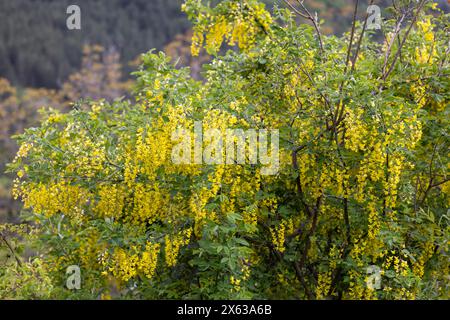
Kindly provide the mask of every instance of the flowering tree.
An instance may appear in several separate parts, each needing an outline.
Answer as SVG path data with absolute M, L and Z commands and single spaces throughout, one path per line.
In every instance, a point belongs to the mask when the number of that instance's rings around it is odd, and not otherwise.
M 352 30 L 341 38 L 321 35 L 320 25 L 303 3 L 270 13 L 257 0 L 223 1 L 211 8 L 200 1 L 187 0 L 182 8 L 195 24 L 192 51 L 195 56 L 203 47 L 216 58 L 205 68 L 205 83 L 192 80 L 187 69 L 175 69 L 163 54 L 145 53 L 137 75 L 136 102 L 81 102 L 68 114 L 50 114 L 40 127 L 29 129 L 20 138 L 21 147 L 10 169 L 18 173 L 14 193 L 23 200 L 28 218 L 34 222 L 43 261 L 40 265 L 51 277 L 53 286 L 48 295 L 95 298 L 125 295 L 141 298 L 223 298 L 377 299 L 449 298 L 449 246 L 448 119 L 448 18 L 438 11 L 425 15 L 435 7 L 426 0 L 406 2 L 384 26 L 387 32 L 383 44 L 372 41 L 365 16 L 359 24 L 355 16 Z M 217 129 L 219 134 L 231 129 L 280 131 L 279 170 L 275 174 L 263 175 L 263 164 L 177 164 L 172 161 L 174 148 L 179 144 L 178 128 L 193 130 L 200 120 L 204 129 Z M 80 265 L 83 276 L 82 289 L 74 292 L 62 289 L 67 266 Z M 240 48 L 218 56 L 223 42 Z M 313 26 L 295 23 L 295 15 L 310 20 Z

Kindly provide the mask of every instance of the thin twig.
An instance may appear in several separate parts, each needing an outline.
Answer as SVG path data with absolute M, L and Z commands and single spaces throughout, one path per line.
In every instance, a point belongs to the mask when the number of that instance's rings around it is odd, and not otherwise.
M 413 17 L 410 25 L 406 32 L 404 37 L 396 53 L 389 69 L 382 77 L 383 82 L 385 82 L 388 77 L 393 70 L 397 60 L 399 57 L 401 50 L 405 43 L 421 11 L 427 0 L 422 0 L 419 5 L 416 13 Z
M 319 43 L 321 51 L 323 52 L 324 50 L 321 32 L 320 31 L 320 27 L 319 27 L 317 19 L 314 17 L 312 15 L 306 7 L 304 6 L 303 1 L 304 0 L 297 0 L 297 1 L 301 6 L 306 13 L 306 16 L 307 14 L 309 20 L 312 22 L 318 36 Z
M 15 259 L 19 267 L 22 267 L 22 263 L 18 256 L 9 242 L 6 238 L 3 233 L 0 232 L 0 237 L 6 245 L 11 252 Z

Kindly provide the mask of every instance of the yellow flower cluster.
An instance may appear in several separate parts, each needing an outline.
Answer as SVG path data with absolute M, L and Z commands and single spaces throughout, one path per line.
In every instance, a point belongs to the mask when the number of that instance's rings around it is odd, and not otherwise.
M 383 270 L 387 270 L 393 267 L 394 271 L 399 275 L 404 277 L 408 276 L 409 268 L 409 266 L 406 260 L 403 260 L 407 258 L 407 257 L 404 253 L 402 256 L 401 252 L 398 252 L 397 250 L 385 250 L 383 254 L 385 257 L 385 259 L 382 265 L 383 269 Z
M 354 110 L 348 109 L 347 112 L 348 114 L 345 121 L 346 127 L 346 147 L 351 150 L 356 152 L 360 150 L 364 151 L 366 148 L 366 142 L 367 142 L 366 138 L 368 135 L 367 126 L 362 122 L 363 110 L 359 109 Z
M 33 144 L 31 143 L 22 143 L 17 153 L 17 157 L 20 158 L 26 157 L 29 151 L 33 148 Z
M 257 32 L 256 28 L 254 24 L 245 23 L 240 17 L 235 21 L 229 44 L 233 45 L 238 42 L 239 47 L 243 50 L 250 48 L 254 45 L 256 32 Z
M 286 221 L 283 220 L 279 225 L 272 228 L 270 228 L 270 231 L 272 239 L 272 243 L 275 249 L 281 253 L 285 252 L 285 245 L 286 225 Z
M 231 277 L 230 275 L 230 282 L 232 286 L 233 284 L 233 288 L 235 291 L 239 291 L 240 290 L 240 286 L 241 280 L 242 279 L 236 278 L 232 275 Z
M 396 155 L 392 155 L 389 159 L 388 180 L 385 187 L 386 207 L 389 208 L 394 208 L 396 204 L 397 196 L 398 185 L 400 181 L 400 177 L 402 172 L 403 164 L 402 157 L 398 154 Z
M 67 174 L 75 174 L 77 175 L 91 178 L 100 172 L 104 172 L 106 158 L 104 140 L 100 138 L 95 138 L 81 126 L 77 126 L 78 134 L 75 139 L 71 135 L 71 131 L 68 129 L 74 129 L 69 126 L 64 131 L 60 138 L 61 150 L 58 152 L 63 152 L 71 155 L 72 161 L 67 166 L 65 170 Z
M 363 267 L 364 263 L 361 259 L 361 258 L 364 254 L 367 246 L 367 241 L 365 240 L 358 239 L 353 241 L 353 247 L 350 253 L 350 255 L 355 262 L 358 267 Z
M 149 242 L 146 245 L 145 250 L 142 254 L 142 257 L 139 264 L 138 265 L 138 269 L 149 279 L 153 277 L 157 264 L 157 260 L 160 248 L 160 244 L 153 244 Z
M 166 163 L 171 151 L 171 146 L 168 142 L 170 136 L 168 130 L 155 132 L 156 133 L 150 132 L 150 127 L 147 127 L 147 137 L 143 137 L 145 129 L 141 128 L 137 130 L 137 138 L 135 154 L 135 165 L 139 167 L 138 173 L 145 174 L 149 179 L 155 179 L 155 172 L 159 166 Z M 164 129 L 164 126 L 160 127 Z
M 408 278 L 412 275 L 410 266 L 407 261 L 408 255 L 404 251 L 400 250 L 386 250 L 388 249 L 380 251 L 379 257 L 384 259 L 382 266 L 381 274 L 385 274 L 389 270 L 395 272 L 396 276 L 404 279 Z M 394 299 L 415 299 L 416 290 L 412 290 L 403 284 L 399 287 L 386 284 L 383 287 L 383 291 L 387 294 Z M 412 263 L 412 270 L 414 273 L 414 263 Z M 414 275 L 418 276 L 417 274 Z
M 78 249 L 78 253 L 81 261 L 84 267 L 92 269 L 96 269 L 100 266 L 99 262 L 99 258 L 104 247 L 100 241 L 100 237 L 99 233 L 95 230 L 89 230 L 84 238 L 76 237 L 77 243 L 80 243 L 80 247 Z
M 125 186 L 114 184 L 110 185 L 104 185 L 99 187 L 98 194 L 100 198 L 98 202 L 93 209 L 95 213 L 102 217 L 117 218 L 121 218 L 126 195 L 124 187 Z
M 137 176 L 139 172 L 139 167 L 134 164 L 134 156 L 131 152 L 127 152 L 127 155 L 125 159 L 124 180 L 127 185 L 127 186 L 131 188 L 136 179 Z
M 257 35 L 260 31 L 267 33 L 270 31 L 270 26 L 272 22 L 272 17 L 262 4 L 257 4 L 254 6 L 250 6 L 235 2 L 230 3 L 231 14 L 227 16 L 221 15 L 215 15 L 211 21 L 208 21 L 208 25 L 204 26 L 197 25 L 194 31 L 191 48 L 191 54 L 197 57 L 204 42 L 204 33 L 206 33 L 206 49 L 209 54 L 216 54 L 219 50 L 225 38 L 230 46 L 238 44 L 239 48 L 245 51 L 251 49 L 254 45 Z M 248 11 L 244 15 L 243 11 L 244 5 Z
M 319 273 L 317 282 L 316 293 L 316 299 L 319 300 L 326 298 L 331 287 L 332 281 L 332 274 L 331 270 L 323 273 Z
M 116 267 L 110 267 L 108 271 L 112 273 L 116 278 L 122 281 L 126 282 L 137 275 L 137 265 L 140 257 L 136 253 L 132 254 L 128 254 L 124 249 L 120 248 L 115 248 L 112 259 Z
M 140 273 L 141 273 L 149 279 L 153 277 L 157 265 L 158 257 L 160 250 L 160 245 L 147 242 L 145 248 L 140 257 L 139 252 L 140 252 L 136 246 L 133 246 L 129 252 L 121 248 L 115 248 L 112 257 L 109 257 L 106 253 L 102 258 L 102 262 L 106 269 L 103 274 L 106 275 L 109 271 L 115 277 L 121 281 L 126 282 L 135 277 Z
M 197 194 L 193 194 L 190 198 L 189 203 L 189 208 L 191 213 L 194 217 L 195 225 L 195 229 L 194 231 L 196 235 L 200 235 L 203 224 L 204 219 L 208 216 L 208 212 L 204 209 L 210 197 L 210 191 L 204 186 Z
M 350 270 L 349 272 L 350 284 L 349 289 L 346 295 L 346 299 L 355 300 L 372 300 L 376 299 L 375 291 L 370 289 L 362 279 L 368 280 L 364 278 L 364 274 L 355 270 Z
M 222 45 L 223 39 L 226 34 L 227 34 L 228 30 L 227 22 L 223 16 L 220 16 L 217 21 L 213 23 L 209 31 L 206 36 L 206 44 L 207 52 L 211 54 L 213 53 L 217 53 Z
M 134 194 L 132 215 L 126 216 L 126 220 L 132 221 L 136 224 L 145 224 L 154 222 L 156 219 L 164 217 L 167 212 L 167 209 L 169 201 L 169 194 L 161 190 L 155 181 L 154 185 L 149 185 L 139 182 L 134 185 Z
M 255 200 L 255 207 L 250 206 L 245 199 L 253 198 L 260 188 L 261 178 L 260 170 L 256 167 L 253 171 L 241 165 L 217 164 L 213 168 L 208 168 L 209 173 L 206 173 L 206 179 L 200 175 L 201 171 L 195 166 L 191 165 L 191 171 L 183 170 L 182 174 L 188 175 L 196 179 L 196 183 L 192 184 L 192 195 L 187 199 L 189 215 L 193 217 L 195 224 L 194 233 L 199 236 L 205 219 L 216 221 L 222 217 L 226 217 L 229 212 L 242 212 L 246 222 L 250 224 L 256 224 L 255 215 L 258 204 Z M 203 130 L 214 129 L 220 131 L 223 136 L 227 135 L 227 130 L 230 126 L 239 123 L 237 117 L 227 111 L 215 109 L 205 110 L 205 114 L 202 124 Z M 220 198 L 220 207 L 213 210 L 205 209 L 209 202 L 219 196 Z M 241 99 L 232 103 L 234 108 L 240 108 L 244 100 Z M 214 156 L 221 157 L 225 161 L 226 148 L 222 148 L 222 154 Z M 246 155 L 251 158 L 251 153 Z M 177 169 L 179 174 L 181 169 Z
M 368 237 L 370 241 L 375 241 L 376 238 L 380 230 L 381 224 L 380 218 L 379 215 L 377 208 L 377 203 L 373 200 L 368 203 L 367 207 L 368 213 Z
M 230 284 L 234 287 L 230 290 L 234 290 L 235 292 L 240 291 L 242 282 L 244 282 L 250 278 L 251 272 L 250 267 L 247 265 L 249 261 L 245 260 L 241 262 L 244 264 L 243 265 L 241 269 L 241 276 L 237 276 L 231 275 L 230 278 Z
M 55 182 L 46 185 L 41 183 L 38 184 L 32 183 L 22 187 L 20 191 L 16 191 L 16 194 L 20 194 L 24 203 L 24 208 L 33 208 L 34 212 L 37 213 L 42 214 L 47 217 L 50 217 L 58 213 L 69 215 L 75 218 L 81 218 L 83 211 L 83 207 L 88 200 L 90 195 L 88 191 L 79 186 L 73 185 L 65 181 Z
M 200 31 L 195 28 L 194 31 L 192 38 L 191 51 L 192 56 L 197 57 L 199 54 L 204 41 L 204 38 L 203 31 Z
M 430 42 L 434 40 L 434 35 L 432 32 L 432 27 L 431 22 L 429 17 L 425 19 L 425 20 L 417 22 L 417 25 L 421 31 L 422 32 L 423 32 L 425 36 L 425 40 L 428 42 Z
M 316 289 L 316 299 L 320 300 L 326 298 L 329 294 L 333 294 L 330 291 L 332 283 L 333 274 L 336 269 L 337 265 L 337 261 L 342 252 L 342 251 L 337 248 L 335 244 L 330 248 L 329 257 L 329 267 L 327 271 L 319 273 L 318 277 L 318 281 Z
M 290 76 L 289 77 L 289 81 L 285 84 L 284 89 L 284 94 L 285 94 L 287 98 L 294 97 L 296 96 L 296 91 L 298 87 L 298 85 L 300 81 L 299 72 L 292 72 Z
M 243 211 L 243 217 L 244 221 L 246 224 L 255 226 L 257 225 L 258 213 L 258 206 L 256 205 L 252 205 L 248 207 Z
M 416 48 L 415 55 L 416 61 L 421 64 L 429 64 L 433 63 L 433 59 L 437 56 L 436 48 L 434 44 L 434 40 L 435 40 L 430 19 L 430 17 L 422 21 L 418 21 L 417 24 L 419 30 L 425 41 L 421 46 Z
M 171 267 L 175 266 L 177 261 L 178 255 L 181 247 L 189 244 L 192 232 L 192 228 L 189 228 L 173 236 L 165 235 L 165 257 L 167 265 Z
M 422 253 L 415 263 L 413 265 L 413 270 L 414 274 L 420 278 L 422 278 L 424 274 L 425 265 L 428 260 L 430 259 L 434 252 L 434 243 L 432 240 L 425 243 Z

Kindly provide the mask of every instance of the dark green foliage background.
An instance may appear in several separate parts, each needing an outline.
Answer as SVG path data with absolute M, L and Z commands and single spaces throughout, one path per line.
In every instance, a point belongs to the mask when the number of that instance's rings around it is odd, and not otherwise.
M 60 88 L 68 76 L 80 68 L 82 56 L 82 49 L 84 44 L 99 44 L 106 48 L 113 47 L 121 54 L 121 62 L 125 67 L 124 74 L 128 74 L 133 70 L 126 65 L 141 53 L 154 48 L 161 50 L 179 34 L 186 32 L 192 26 L 180 9 L 183 0 L 79 0 L 75 2 L 70 0 L 0 0 L 0 76 L 9 80 L 14 86 L 33 87 Z M 348 29 L 351 23 L 354 0 L 309 0 L 305 1 L 313 13 L 317 11 L 319 19 L 324 23 L 323 33 L 340 34 Z M 80 6 L 82 30 L 68 30 L 66 26 L 66 10 L 68 6 L 75 3 Z M 392 4 L 392 0 L 375 0 L 373 4 L 380 5 L 384 19 L 388 13 L 383 10 Z M 360 0 L 358 16 L 363 16 L 370 0 Z M 446 0 L 437 0 L 441 9 L 448 12 L 449 6 Z M 265 0 L 271 9 L 274 4 L 283 5 L 283 0 Z
M 127 62 L 151 48 L 162 49 L 174 36 L 187 30 L 190 25 L 180 8 L 183 0 L 79 0 L 75 2 L 70 0 L 0 0 L 0 76 L 9 79 L 13 85 L 32 87 L 59 87 L 68 75 L 79 69 L 81 62 L 83 44 L 98 44 L 108 47 L 112 46 L 119 51 L 123 62 Z M 82 30 L 67 30 L 66 20 L 69 16 L 66 12 L 67 6 L 75 3 L 81 7 Z

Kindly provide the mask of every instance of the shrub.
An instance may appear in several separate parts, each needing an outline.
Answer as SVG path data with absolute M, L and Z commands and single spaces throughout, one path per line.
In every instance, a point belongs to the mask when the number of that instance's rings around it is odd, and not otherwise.
M 67 265 L 80 265 L 83 278 L 82 289 L 69 297 L 201 298 L 206 299 L 249 298 L 372 299 L 449 298 L 449 245 L 448 120 L 448 27 L 445 14 L 425 15 L 426 1 L 414 2 L 405 9 L 404 28 L 395 28 L 400 17 L 385 22 L 385 27 L 393 30 L 382 44 L 372 41 L 364 23 L 356 24 L 354 30 L 340 38 L 320 35 L 313 26 L 295 24 L 292 11 L 277 8 L 272 16 L 258 1 L 223 1 L 215 7 L 204 6 L 200 1 L 186 1 L 184 9 L 195 23 L 193 54 L 198 53 L 205 39 L 208 52 L 217 55 L 224 40 L 241 48 L 216 57 L 205 69 L 205 83 L 192 80 L 187 69 L 176 70 L 163 54 L 144 54 L 142 67 L 137 72 L 136 103 L 119 100 L 111 104 L 103 101 L 80 101 L 69 114 L 50 113 L 38 128 L 30 128 L 19 139 L 21 147 L 10 169 L 18 173 L 15 192 L 22 200 L 30 218 L 41 231 L 40 241 L 45 263 L 56 286 L 64 285 Z M 204 129 L 214 128 L 224 134 L 227 129 L 277 129 L 280 135 L 279 170 L 275 175 L 263 175 L 263 164 L 175 164 L 170 158 L 179 141 L 173 135 L 179 127 L 194 131 L 194 121 L 201 121 Z M 380 270 L 381 287 L 370 285 L 377 275 L 372 270 Z

